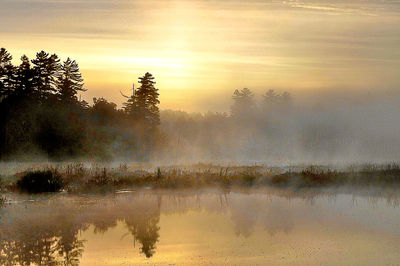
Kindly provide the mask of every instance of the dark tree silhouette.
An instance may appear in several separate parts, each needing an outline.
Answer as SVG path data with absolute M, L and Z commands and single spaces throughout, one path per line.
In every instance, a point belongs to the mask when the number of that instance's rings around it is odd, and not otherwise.
M 75 60 L 68 58 L 61 67 L 61 71 L 60 76 L 58 82 L 58 94 L 61 101 L 65 103 L 76 103 L 78 100 L 76 95 L 80 91 L 87 91 L 83 87 L 83 79 L 81 74 L 79 70 L 79 67 Z
M 101 97 L 102 98 L 93 98 L 93 105 L 91 109 L 91 111 L 96 123 L 100 125 L 105 125 L 111 123 L 112 121 L 118 113 L 117 106 L 116 104 L 112 102 L 108 102 L 106 99 Z
M 57 79 L 59 78 L 61 69 L 60 60 L 56 54 L 50 55 L 44 51 L 40 51 L 42 52 L 37 53 L 35 58 L 32 62 L 34 66 L 34 76 L 33 81 L 35 88 L 35 90 L 40 100 L 47 99 L 50 95 L 55 93 L 57 90 Z
M 33 85 L 34 71 L 31 67 L 31 65 L 29 59 L 25 54 L 21 58 L 21 63 L 18 68 L 17 70 L 15 84 L 15 92 L 16 96 L 21 97 L 27 97 L 32 95 L 33 91 Z
M 264 112 L 279 114 L 287 110 L 292 97 L 286 92 L 279 94 L 272 90 L 266 93 L 260 109 L 256 105 L 253 92 L 247 88 L 235 90 L 232 97 L 234 103 L 231 108 L 231 116 L 220 114 L 191 115 L 185 114 L 182 118 L 170 116 L 163 110 L 164 124 L 160 125 L 159 93 L 155 85 L 154 77 L 148 72 L 139 79 L 140 86 L 134 91 L 121 110 L 117 105 L 102 98 L 93 98 L 93 106 L 77 97 L 79 93 L 85 91 L 82 77 L 77 62 L 69 58 L 61 64 L 57 55 L 41 51 L 31 61 L 23 54 L 19 66 L 13 66 L 12 57 L 6 49 L 0 48 L 0 160 L 7 160 L 16 158 L 30 160 L 37 155 L 44 156 L 54 160 L 62 160 L 74 158 L 83 159 L 98 159 L 102 160 L 121 159 L 145 161 L 155 158 L 161 158 L 173 148 L 180 152 L 186 150 L 176 148 L 195 145 L 202 146 L 201 150 L 213 158 L 218 158 L 232 152 L 229 147 L 238 147 L 242 155 L 245 148 L 254 154 L 253 148 L 257 146 L 255 136 L 261 132 L 271 134 L 272 127 L 267 126 L 273 119 Z
M 13 93 L 14 88 L 15 68 L 11 63 L 12 57 L 8 51 L 4 48 L 1 48 L 0 51 L 0 101 Z
M 11 64 L 12 57 L 8 51 L 4 48 L 1 48 L 0 51 L 0 67 L 4 67 L 6 65 Z
M 154 87 L 154 77 L 148 71 L 144 76 L 139 78 L 139 83 L 142 85 L 134 92 L 125 105 L 125 112 L 134 119 L 146 124 L 151 127 L 159 126 L 160 121 L 160 117 L 158 104 L 160 103 L 158 96 L 159 96 L 158 89 Z

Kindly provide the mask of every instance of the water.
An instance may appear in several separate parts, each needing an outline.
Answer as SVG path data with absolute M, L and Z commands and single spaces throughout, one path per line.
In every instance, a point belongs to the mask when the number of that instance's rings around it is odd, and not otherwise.
M 212 190 L 193 191 L 189 190 L 148 190 L 121 191 L 104 195 L 71 195 L 62 193 L 44 196 L 7 195 L 8 201 L 0 210 L 1 242 L 1 265 L 31 264 L 68 265 L 78 264 L 83 265 L 222 265 L 226 264 L 247 265 L 391 265 L 400 263 L 400 216 L 397 192 L 381 193 L 366 191 L 351 193 L 326 192 L 322 193 L 261 190 L 226 191 Z

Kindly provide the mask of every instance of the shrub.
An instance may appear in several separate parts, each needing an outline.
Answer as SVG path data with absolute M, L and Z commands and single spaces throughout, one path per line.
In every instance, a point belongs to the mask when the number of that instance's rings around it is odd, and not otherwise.
M 290 173 L 285 173 L 281 174 L 275 175 L 271 177 L 271 183 L 275 185 L 281 185 L 288 184 L 290 179 Z
M 256 180 L 256 176 L 253 174 L 245 173 L 242 178 L 242 184 L 245 185 L 250 186 L 254 184 Z
M 54 192 L 55 192 L 61 189 L 64 185 L 63 179 L 57 172 L 49 170 L 43 171 L 31 171 L 26 173 L 19 179 L 17 183 L 17 187 L 21 190 L 30 193 Z
M 330 172 L 317 171 L 312 168 L 308 169 L 306 169 L 301 172 L 302 181 L 307 185 L 321 185 L 332 184 L 334 180 L 333 179 L 334 173 Z

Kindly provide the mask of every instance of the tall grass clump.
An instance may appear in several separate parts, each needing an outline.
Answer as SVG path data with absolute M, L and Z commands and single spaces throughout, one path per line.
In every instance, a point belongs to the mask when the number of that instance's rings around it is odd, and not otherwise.
M 3 184 L 3 180 L 1 176 L 0 177 L 0 208 L 3 204 L 4 206 L 5 201 L 6 201 L 5 197 L 2 196 Z
M 55 171 L 49 170 L 38 170 L 34 171 L 29 171 L 23 174 L 23 175 L 17 182 L 17 188 L 22 191 L 30 193 L 34 193 L 53 192 L 59 191 L 64 185 L 63 179 L 60 174 Z

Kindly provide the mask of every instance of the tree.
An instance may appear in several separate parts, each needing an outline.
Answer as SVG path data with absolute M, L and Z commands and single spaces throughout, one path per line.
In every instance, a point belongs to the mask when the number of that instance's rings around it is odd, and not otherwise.
M 8 51 L 4 48 L 1 48 L 0 51 L 0 67 L 3 67 L 7 65 L 11 64 L 12 57 Z
M 280 102 L 280 95 L 272 89 L 270 89 L 263 95 L 264 103 L 270 105 L 279 104 Z
M 61 71 L 58 83 L 58 94 L 59 98 L 62 102 L 69 103 L 77 102 L 78 100 L 76 95 L 80 91 L 87 91 L 83 87 L 83 79 L 81 74 L 79 70 L 79 67 L 75 60 L 72 61 L 69 57 L 61 67 Z
M 158 126 L 160 122 L 160 117 L 158 104 L 161 102 L 158 99 L 159 94 L 158 89 L 154 87 L 154 77 L 148 71 L 144 76 L 139 78 L 139 82 L 141 85 L 132 95 L 125 104 L 125 112 L 135 120 L 137 120 L 151 127 L 152 128 Z
M 236 89 L 233 94 L 232 98 L 234 101 L 234 103 L 231 108 L 231 115 L 234 116 L 241 116 L 246 115 L 250 113 L 254 110 L 255 106 L 254 101 L 254 96 L 253 92 L 249 89 L 248 88 L 244 88 L 240 90 Z
M 8 51 L 4 48 L 1 48 L 0 51 L 0 101 L 13 93 L 14 88 L 15 76 L 15 67 L 11 64 L 12 57 Z
M 291 103 L 292 99 L 292 98 L 289 92 L 284 92 L 281 96 L 281 101 L 282 103 L 287 105 Z
M 57 90 L 57 79 L 59 78 L 61 67 L 59 58 L 56 54 L 50 55 L 44 51 L 42 51 L 36 54 L 36 59 L 32 60 L 32 62 L 34 65 L 34 76 L 33 80 L 35 88 L 35 91 L 40 100 L 47 99 L 50 95 L 55 93 Z
M 286 92 L 284 92 L 280 94 L 271 89 L 270 88 L 263 96 L 263 106 L 264 110 L 269 110 L 279 108 L 285 107 L 286 108 L 291 102 L 291 97 L 290 93 Z
M 109 123 L 113 120 L 115 120 L 116 114 L 118 113 L 117 106 L 116 104 L 112 102 L 108 102 L 106 99 L 102 98 L 93 98 L 93 105 L 91 109 L 92 114 L 94 119 L 98 125 L 105 125 Z
M 21 58 L 21 63 L 17 69 L 17 71 L 15 89 L 17 96 L 30 96 L 33 92 L 33 84 L 34 72 L 32 68 L 31 67 L 29 59 L 25 54 Z

